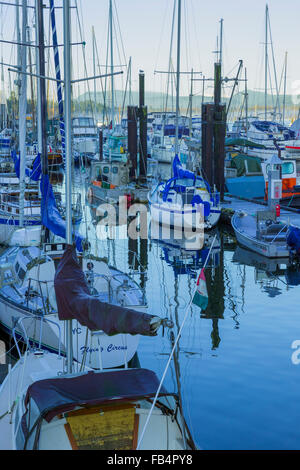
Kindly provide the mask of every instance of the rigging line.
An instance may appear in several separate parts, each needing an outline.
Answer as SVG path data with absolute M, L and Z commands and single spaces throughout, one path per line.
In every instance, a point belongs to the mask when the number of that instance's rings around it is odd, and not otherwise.
M 161 46 L 164 42 L 163 37 L 163 33 L 165 29 L 166 18 L 168 11 L 168 4 L 166 1 L 166 4 L 164 12 L 163 19 L 159 36 L 158 46 L 157 46 L 155 62 L 154 61 L 155 65 L 154 70 L 156 70 L 158 65 L 158 57 L 160 52 Z
M 98 63 L 97 64 L 99 72 L 99 75 L 101 75 L 101 69 L 99 57 L 98 48 L 95 35 L 95 31 L 94 34 L 94 44 L 97 60 Z M 103 115 L 104 117 L 105 108 L 105 97 L 103 84 L 102 77 L 100 77 L 100 82 L 103 98 Z M 104 123 L 104 118 L 103 119 L 103 125 Z
M 78 24 L 80 39 L 80 40 L 83 44 L 82 45 L 82 50 L 84 65 L 84 72 L 86 77 L 88 77 L 86 60 L 85 47 L 85 43 L 83 39 L 84 37 L 82 30 L 83 26 L 81 28 L 81 24 L 79 14 L 78 4 L 77 0 L 75 0 L 76 13 Z M 92 103 L 91 92 L 89 82 L 87 81 L 88 96 L 89 98 L 90 103 Z M 94 106 L 92 106 L 92 111 L 93 117 L 95 120 L 95 111 Z
M 273 66 L 275 81 L 276 90 L 277 96 L 275 112 L 277 109 L 277 104 L 278 106 L 279 114 L 280 112 L 279 93 L 277 79 L 277 74 L 275 60 L 273 44 L 271 29 L 270 19 L 269 10 L 268 11 L 268 18 L 269 30 L 271 46 L 272 56 Z
M 122 54 L 123 52 L 124 63 L 127 64 L 127 58 L 125 53 L 125 49 L 124 47 L 122 35 L 120 25 L 118 13 L 116 6 L 115 0 L 114 0 L 113 4 L 114 4 L 115 15 L 114 16 L 116 19 L 118 27 L 120 39 L 121 40 Z M 120 62 L 121 60 L 121 55 L 120 57 Z
M 147 427 L 152 413 L 165 378 L 167 372 L 172 358 L 174 354 L 175 350 L 183 329 L 186 320 L 191 306 L 193 301 L 194 296 L 197 290 L 197 281 L 194 290 L 193 296 L 190 300 L 185 311 L 184 317 L 172 349 L 161 380 L 155 396 L 153 400 L 151 408 L 149 412 L 140 438 L 137 446 L 137 450 L 139 450 L 142 441 Z M 208 261 L 212 248 L 216 239 L 216 235 L 215 235 L 203 266 L 199 271 L 197 276 L 197 280 L 202 270 L 204 270 Z
M 105 78 L 104 99 L 103 118 L 103 123 L 105 114 L 106 113 L 107 120 L 107 124 L 109 124 L 109 118 L 107 104 L 106 98 L 107 88 L 107 83 L 108 77 L 106 76 Z M 107 76 L 108 73 L 108 65 L 109 45 L 109 37 L 110 23 L 108 18 L 108 21 L 107 26 L 108 24 L 107 31 L 107 38 L 106 45 L 107 43 L 106 54 L 106 63 L 105 72 Z
M 121 120 L 122 120 L 124 112 L 127 89 L 129 78 L 129 74 L 131 70 L 131 58 L 130 56 L 129 63 L 127 69 L 127 74 L 125 88 L 123 101 L 121 113 Z
M 186 57 L 186 70 L 190 70 L 191 68 L 190 63 L 191 65 L 191 57 L 189 57 L 189 54 L 190 50 L 188 46 L 190 44 L 188 41 L 188 36 L 187 17 L 187 5 L 185 0 L 184 1 L 184 7 L 183 9 L 184 13 L 183 17 L 184 15 L 185 35 L 185 39 Z M 189 87 L 189 82 L 188 84 L 188 89 Z M 188 95 L 189 93 L 189 88 L 188 90 Z
M 270 91 L 272 99 L 273 114 L 275 112 L 274 99 L 273 89 L 272 82 L 272 78 L 271 73 L 270 64 L 268 61 L 268 71 L 269 75 Z
M 173 44 L 174 32 L 175 18 L 176 4 L 176 0 L 174 0 L 173 12 L 172 19 L 171 36 L 169 54 L 168 74 L 167 82 L 166 97 L 165 109 L 165 113 L 167 112 L 168 98 L 169 93 L 170 75 L 171 70 L 172 66 L 172 54 Z M 163 134 L 164 136 L 164 132 L 165 126 L 163 126 Z M 172 81 L 172 76 L 171 79 Z M 165 118 L 164 121 L 165 123 Z
M 117 33 L 116 24 L 115 15 L 113 15 L 113 31 L 115 34 L 115 41 L 117 49 L 118 56 L 120 60 L 120 62 L 122 61 L 121 56 L 118 39 L 117 37 Z M 114 87 L 114 101 L 117 106 L 117 100 L 116 87 Z M 122 90 L 123 88 L 123 76 L 121 81 L 122 83 Z

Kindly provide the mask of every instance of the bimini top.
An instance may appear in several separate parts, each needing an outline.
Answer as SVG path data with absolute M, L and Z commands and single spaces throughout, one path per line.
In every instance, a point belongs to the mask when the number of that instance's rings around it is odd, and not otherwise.
M 115 401 L 126 401 L 151 398 L 155 396 L 159 386 L 159 382 L 156 375 L 153 371 L 146 369 L 126 369 L 122 370 L 105 372 L 96 372 L 92 371 L 82 375 L 41 380 L 35 382 L 28 388 L 25 400 L 26 411 L 22 418 L 22 423 L 25 436 L 28 431 L 26 423 L 26 417 L 30 400 L 34 400 L 40 414 L 40 418 L 42 418 L 49 422 L 59 414 L 70 411 L 79 406 L 94 406 Z M 162 396 L 171 395 L 162 385 L 159 395 Z

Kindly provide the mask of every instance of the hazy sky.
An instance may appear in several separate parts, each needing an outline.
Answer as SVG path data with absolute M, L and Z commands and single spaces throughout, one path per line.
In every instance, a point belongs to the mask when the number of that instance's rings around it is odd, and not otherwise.
M 248 87 L 255 90 L 264 88 L 263 48 L 265 21 L 265 0 L 182 0 L 182 32 L 181 69 L 185 71 L 195 70 L 200 71 L 207 77 L 212 76 L 215 57 L 216 39 L 219 32 L 219 19 L 224 18 L 224 74 L 233 77 L 236 73 L 239 59 L 243 59 L 246 67 L 249 81 Z M 115 64 L 124 63 L 124 54 L 117 53 L 123 49 L 127 59 L 132 56 L 132 88 L 137 90 L 138 70 L 143 69 L 146 75 L 146 89 L 153 91 L 163 91 L 166 87 L 166 75 L 154 74 L 154 69 L 167 70 L 170 45 L 172 16 L 174 0 L 114 0 L 118 16 L 118 22 L 115 14 L 114 54 Z M 288 51 L 288 69 L 287 88 L 291 91 L 292 83 L 300 78 L 300 45 L 299 36 L 300 0 L 268 0 L 275 57 L 279 80 L 283 65 L 285 51 Z M 101 66 L 106 63 L 108 10 L 109 0 L 77 0 L 82 31 L 86 42 L 86 60 L 89 76 L 92 72 L 92 26 L 94 26 Z M 15 8 L 3 6 L 1 11 L 2 25 L 1 33 L 3 38 L 13 39 L 15 24 Z M 83 61 L 81 48 L 77 46 L 73 48 L 73 76 L 82 77 L 84 73 Z M 72 13 L 73 41 L 79 40 L 79 29 L 75 9 Z M 5 61 L 15 62 L 11 47 L 3 44 L 2 53 Z M 57 10 L 57 16 L 59 43 L 63 41 L 61 22 L 62 10 Z M 189 84 L 186 76 L 182 80 L 181 94 L 188 94 Z M 173 63 L 176 68 L 176 28 L 175 31 L 173 54 Z M 48 36 L 49 24 L 46 13 L 45 18 L 45 35 Z M 52 53 L 48 59 L 53 75 L 53 58 Z M 194 84 L 196 93 L 201 91 L 201 83 Z M 84 91 L 86 86 L 82 85 L 75 93 Z M 120 78 L 115 86 L 120 89 L 122 85 Z M 29 14 L 29 25 L 33 24 L 32 14 Z M 56 5 L 62 5 L 62 0 L 57 0 Z M 33 4 L 32 0 L 28 0 L 28 4 Z M 63 57 L 61 47 L 61 62 Z M 124 74 L 123 86 L 126 78 Z M 43 2 L 48 5 L 48 0 Z
M 250 89 L 264 88 L 263 56 L 266 1 L 259 0 L 182 0 L 182 49 L 181 60 L 182 70 L 194 69 L 203 72 L 205 76 L 212 76 L 215 56 L 212 51 L 216 50 L 216 37 L 219 31 L 219 19 L 224 18 L 224 73 L 233 76 L 236 72 L 239 59 L 243 59 L 247 70 Z M 133 64 L 133 77 L 137 77 L 138 69 L 142 68 L 146 71 L 147 89 L 159 90 L 167 77 L 154 75 L 154 69 L 167 70 L 170 43 L 173 0 L 115 0 L 125 49 L 127 57 L 132 56 Z M 291 90 L 291 82 L 300 78 L 300 40 L 299 36 L 300 0 L 270 0 L 268 3 L 277 70 L 279 77 L 283 66 L 285 50 L 288 52 L 288 90 Z M 108 11 L 108 0 L 81 0 L 87 42 L 89 38 L 91 25 L 94 25 L 99 49 L 103 58 L 106 45 L 106 27 Z M 187 93 L 188 85 L 184 78 L 182 91 Z M 174 48 L 173 59 L 176 65 L 176 57 Z

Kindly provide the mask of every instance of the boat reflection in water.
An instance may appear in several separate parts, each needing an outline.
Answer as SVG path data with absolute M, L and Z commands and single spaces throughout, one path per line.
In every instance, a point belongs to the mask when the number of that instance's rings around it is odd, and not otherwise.
M 233 262 L 248 266 L 254 266 L 255 282 L 260 284 L 263 291 L 267 293 L 269 297 L 275 297 L 279 295 L 289 287 L 300 285 L 300 274 L 299 265 L 291 263 L 288 257 L 272 259 L 266 257 L 237 246 L 233 256 Z
M 174 274 L 175 306 L 179 302 L 176 298 L 178 291 L 178 280 L 180 275 L 188 275 L 189 278 L 195 278 L 200 269 L 204 264 L 209 252 L 212 243 L 215 238 L 209 259 L 206 266 L 205 273 L 208 296 L 208 304 L 206 309 L 200 311 L 201 318 L 210 320 L 212 321 L 211 342 L 211 346 L 213 350 L 218 348 L 221 340 L 219 333 L 219 319 L 223 319 L 225 306 L 224 301 L 225 294 L 224 279 L 224 262 L 223 239 L 223 233 L 216 229 L 203 233 L 203 239 L 198 238 L 199 248 L 195 246 L 195 233 L 191 232 L 183 234 L 181 239 L 176 238 L 179 233 L 170 229 L 170 238 L 162 238 L 152 239 L 152 241 L 160 244 L 162 251 L 162 258 L 168 265 L 172 266 Z
M 187 274 L 194 278 L 199 270 L 203 265 L 208 254 L 212 241 L 216 237 L 207 266 L 214 267 L 219 264 L 220 248 L 220 234 L 217 228 L 204 233 L 196 233 L 192 231 L 183 232 L 171 228 L 167 230 L 158 224 L 152 221 L 149 232 L 151 235 L 152 241 L 160 244 L 163 252 L 163 258 L 168 265 L 172 266 L 176 276 L 182 274 Z

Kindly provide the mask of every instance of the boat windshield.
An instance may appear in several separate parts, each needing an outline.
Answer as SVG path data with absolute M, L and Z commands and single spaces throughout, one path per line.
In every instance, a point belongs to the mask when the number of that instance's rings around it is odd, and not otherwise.
M 294 166 L 293 162 L 284 162 L 282 165 L 282 173 L 286 175 L 293 174 L 294 172 Z
M 176 179 L 176 185 L 188 187 L 193 187 L 195 184 L 195 180 L 192 178 L 180 178 Z

